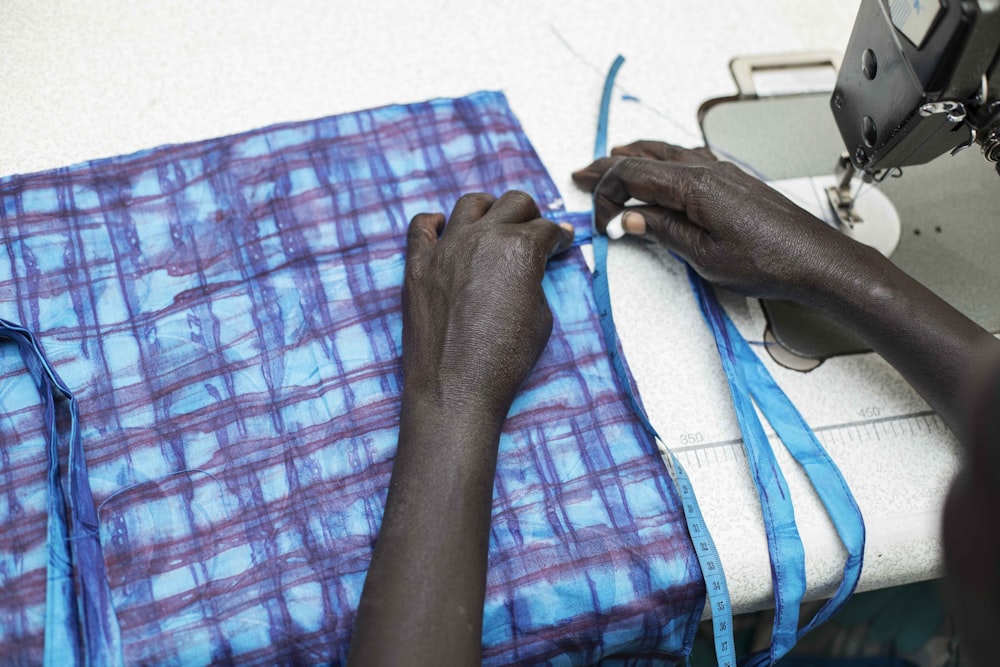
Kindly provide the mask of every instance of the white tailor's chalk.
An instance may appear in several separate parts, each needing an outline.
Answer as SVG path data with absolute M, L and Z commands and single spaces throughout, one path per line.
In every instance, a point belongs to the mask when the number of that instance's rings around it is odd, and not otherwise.
M 622 218 L 624 211 L 618 214 L 608 222 L 605 232 L 609 239 L 614 240 L 620 239 L 626 234 L 622 224 Z

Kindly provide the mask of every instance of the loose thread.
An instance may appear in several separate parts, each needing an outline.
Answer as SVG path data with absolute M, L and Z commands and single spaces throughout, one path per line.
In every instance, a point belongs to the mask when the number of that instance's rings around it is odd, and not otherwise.
M 147 480 L 130 485 L 115 492 L 98 505 L 97 512 L 98 522 L 100 522 L 102 509 L 109 502 L 126 493 L 148 484 L 158 484 L 170 478 L 180 475 L 198 473 L 204 474 L 212 478 L 224 490 L 224 486 L 219 478 L 215 474 L 202 469 L 184 469 L 178 471 L 172 472 L 156 479 Z M 226 515 L 229 519 L 227 508 Z

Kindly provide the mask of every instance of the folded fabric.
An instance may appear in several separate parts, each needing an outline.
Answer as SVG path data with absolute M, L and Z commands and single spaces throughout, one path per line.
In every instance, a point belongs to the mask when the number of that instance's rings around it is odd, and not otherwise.
M 342 663 L 383 508 L 396 443 L 400 392 L 400 296 L 407 220 L 420 211 L 448 212 L 463 192 L 525 190 L 551 216 L 563 216 L 559 194 L 501 94 L 490 92 L 336 116 L 0 180 L 0 315 L 34 332 L 49 361 L 76 396 L 108 577 L 127 664 Z M 587 663 L 610 657 L 676 660 L 684 655 L 704 604 L 704 587 L 674 490 L 654 445 L 632 416 L 608 364 L 583 259 L 576 248 L 551 262 L 544 285 L 555 319 L 551 341 L 512 407 L 501 441 L 495 489 L 483 641 L 486 664 Z M 46 434 L 31 376 L 21 369 L 15 346 L 0 346 L 0 598 L 0 654 L 15 664 L 41 661 L 46 603 Z

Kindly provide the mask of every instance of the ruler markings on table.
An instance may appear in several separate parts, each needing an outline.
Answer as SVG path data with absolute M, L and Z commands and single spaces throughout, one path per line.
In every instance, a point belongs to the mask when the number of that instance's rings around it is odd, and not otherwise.
M 852 444 L 857 445 L 869 442 L 881 442 L 884 437 L 899 437 L 916 436 L 947 432 L 947 428 L 938 416 L 930 410 L 905 414 L 875 418 L 819 427 L 814 429 L 818 439 L 826 447 L 839 444 L 843 445 Z M 734 460 L 745 456 L 742 438 L 734 438 L 674 448 L 674 453 L 700 468 L 728 462 L 731 453 Z M 776 435 L 771 434 L 768 439 L 776 439 Z M 714 461 L 709 454 L 710 450 L 714 457 Z

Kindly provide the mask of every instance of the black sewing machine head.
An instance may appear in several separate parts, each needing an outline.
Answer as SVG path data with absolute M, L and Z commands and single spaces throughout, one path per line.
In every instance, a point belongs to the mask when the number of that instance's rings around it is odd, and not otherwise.
M 868 178 L 886 170 L 925 163 L 946 152 L 954 152 L 975 143 L 980 145 L 987 160 L 1000 161 L 1000 0 L 863 0 L 831 99 L 831 107 L 851 163 Z

